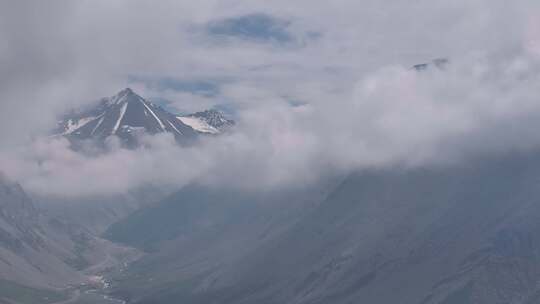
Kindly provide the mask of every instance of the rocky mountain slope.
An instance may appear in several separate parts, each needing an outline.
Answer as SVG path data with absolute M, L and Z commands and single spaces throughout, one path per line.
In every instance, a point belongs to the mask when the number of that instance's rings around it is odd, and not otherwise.
M 138 252 L 132 249 L 119 246 L 98 237 L 83 227 L 74 222 L 64 220 L 49 216 L 41 211 L 19 185 L 0 176 L 0 291 L 7 290 L 0 293 L 0 303 L 20 303 L 50 303 L 43 298 L 60 299 L 67 296 L 67 290 L 73 286 L 93 283 L 94 276 L 99 274 L 108 267 L 114 266 L 122 261 L 129 261 L 137 256 Z
M 66 248 L 64 240 L 51 238 L 48 237 L 48 231 L 42 225 L 42 217 L 30 199 L 18 184 L 2 179 L 0 183 L 0 277 L 32 285 L 45 286 L 52 283 L 58 286 L 72 282 L 81 282 L 83 278 L 63 261 L 76 258 Z
M 318 197 L 309 190 L 300 195 L 269 198 L 265 204 L 246 204 L 256 200 L 244 197 L 244 210 L 241 203 L 233 209 L 223 206 L 223 196 L 207 196 L 195 198 L 193 194 L 180 192 L 170 200 L 144 210 L 120 223 L 108 233 L 117 240 L 137 245 L 153 244 L 152 253 L 134 265 L 130 271 L 117 278 L 116 291 L 136 303 L 169 303 L 176 300 L 185 303 L 370 303 L 440 304 L 537 303 L 540 293 L 540 187 L 540 154 L 536 153 L 496 157 L 448 167 L 405 169 L 396 168 L 359 172 L 348 177 L 337 186 L 327 185 L 330 194 Z M 121 228 L 143 225 L 151 232 L 140 239 Z M 175 215 L 186 214 L 186 208 L 192 210 L 189 221 L 173 221 Z M 169 215 L 159 224 L 149 218 L 158 213 Z M 243 202 L 241 196 L 224 200 L 238 202 Z M 204 207 L 196 207 L 195 201 L 204 203 Z M 223 213 L 220 208 L 235 211 Z M 303 199 L 309 203 L 295 204 Z

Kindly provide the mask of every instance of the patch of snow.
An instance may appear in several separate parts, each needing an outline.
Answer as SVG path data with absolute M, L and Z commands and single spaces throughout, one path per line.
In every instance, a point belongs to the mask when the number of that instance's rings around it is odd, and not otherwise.
M 138 127 L 126 125 L 125 125 L 121 127 L 122 130 L 126 130 L 126 132 L 130 133 L 135 132 L 140 133 L 145 131 L 145 128 L 143 127 Z
M 65 127 L 65 131 L 64 129 L 63 135 L 71 134 L 72 133 L 78 129 L 82 127 L 88 123 L 94 120 L 97 117 L 86 117 L 88 118 L 84 118 L 78 119 L 75 123 L 73 119 L 69 119 L 66 126 Z
M 154 112 L 151 109 L 143 100 L 140 100 L 141 102 L 151 114 L 156 120 L 159 124 L 163 132 L 164 130 L 165 132 L 165 127 L 164 125 Z
M 195 130 L 204 133 L 208 133 L 215 134 L 219 133 L 219 130 L 215 128 L 210 125 L 205 121 L 202 119 L 195 117 L 186 117 L 178 116 L 177 119 L 178 119 L 183 123 L 189 126 Z
M 127 102 L 122 105 L 122 106 L 119 117 L 113 129 L 112 134 L 116 134 L 116 130 L 117 131 L 124 116 L 127 109 L 128 104 Z
M 168 119 L 167 122 L 178 134 L 182 135 L 182 132 L 177 129 L 173 123 L 171 123 Z
M 93 129 L 91 133 L 92 136 L 98 128 L 102 123 L 104 119 L 104 115 L 102 115 L 102 116 L 96 125 Z

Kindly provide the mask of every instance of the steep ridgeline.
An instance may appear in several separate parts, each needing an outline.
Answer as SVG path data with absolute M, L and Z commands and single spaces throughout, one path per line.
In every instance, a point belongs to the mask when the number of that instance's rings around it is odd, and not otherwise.
M 224 118 L 221 113 L 214 110 L 205 111 L 185 116 L 178 116 L 150 102 L 133 92 L 130 88 L 126 88 L 114 96 L 101 99 L 98 104 L 82 110 L 73 111 L 63 116 L 53 134 L 65 136 L 73 140 L 104 139 L 110 136 L 116 136 L 129 145 L 136 145 L 138 136 L 142 134 L 155 134 L 167 132 L 173 134 L 179 143 L 189 143 L 200 135 L 209 133 L 213 134 L 220 133 L 224 128 L 233 124 L 233 122 Z

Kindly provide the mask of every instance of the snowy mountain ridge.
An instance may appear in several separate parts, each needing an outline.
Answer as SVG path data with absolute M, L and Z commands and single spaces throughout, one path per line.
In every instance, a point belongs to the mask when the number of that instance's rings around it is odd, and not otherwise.
M 218 134 L 233 126 L 236 123 L 232 120 L 225 118 L 223 114 L 216 110 L 212 109 L 183 116 L 176 117 L 185 124 L 190 126 L 197 131 L 203 133 Z
M 234 124 L 234 121 L 225 118 L 222 113 L 215 110 L 208 110 L 184 116 L 178 116 L 143 98 L 134 92 L 130 88 L 126 88 L 114 96 L 101 99 L 97 105 L 83 110 L 73 111 L 63 116 L 58 122 L 54 135 L 59 135 L 78 140 L 93 139 L 103 139 L 113 135 L 130 144 L 135 144 L 139 134 L 155 134 L 167 132 L 173 134 L 178 142 L 185 142 L 193 139 L 203 134 L 217 134 Z

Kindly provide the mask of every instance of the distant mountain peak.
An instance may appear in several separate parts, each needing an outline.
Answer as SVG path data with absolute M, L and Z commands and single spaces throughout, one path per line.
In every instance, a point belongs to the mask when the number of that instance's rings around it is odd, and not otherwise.
M 178 116 L 178 119 L 184 123 L 190 126 L 197 131 L 201 133 L 217 134 L 227 130 L 235 124 L 233 120 L 226 118 L 224 114 L 218 110 L 212 109 L 207 110 L 183 116 Z
M 135 94 L 133 90 L 131 88 L 127 87 L 125 88 L 118 93 L 119 94 Z
M 72 111 L 66 115 L 58 122 L 58 126 L 54 133 L 76 140 L 95 139 L 102 139 L 114 135 L 131 145 L 136 145 L 138 134 L 155 134 L 167 132 L 173 134 L 178 142 L 186 142 L 192 140 L 201 134 L 210 133 L 218 133 L 226 127 L 235 124 L 232 120 L 227 119 L 219 111 L 209 110 L 184 116 L 179 116 L 168 111 L 157 105 L 153 104 L 136 93 L 129 87 L 122 90 L 115 95 L 101 99 L 99 103 L 84 110 Z
M 145 100 L 142 97 L 137 94 L 130 88 L 125 88 L 110 98 L 109 97 L 109 102 L 112 104 L 116 104 L 135 100 L 137 101 L 141 100 Z
M 449 64 L 449 60 L 446 58 L 437 58 L 427 63 L 421 63 L 415 65 L 411 68 L 417 71 L 424 71 L 434 67 L 438 69 L 445 69 L 448 64 Z

